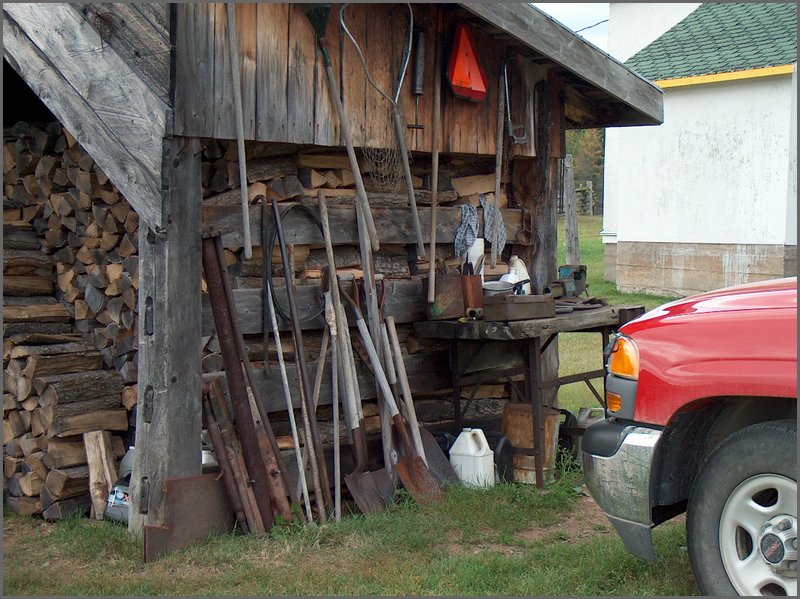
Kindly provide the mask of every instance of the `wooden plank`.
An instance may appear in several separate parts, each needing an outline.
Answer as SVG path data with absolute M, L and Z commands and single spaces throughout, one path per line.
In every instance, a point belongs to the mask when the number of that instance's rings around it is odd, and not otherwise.
M 130 69 L 113 48 L 109 47 L 73 7 L 68 4 L 31 4 L 4 4 L 4 9 L 55 67 L 60 75 L 75 89 L 81 91 L 84 98 L 111 131 L 115 132 L 120 141 L 149 172 L 158 172 L 161 165 L 161 141 L 165 127 L 167 105 L 138 77 L 131 73 Z
M 605 91 L 611 96 L 620 100 L 634 111 L 622 117 L 618 117 L 604 125 L 659 124 L 663 121 L 663 94 L 656 86 L 627 68 L 609 55 L 600 51 L 543 12 L 529 5 L 481 2 L 461 2 L 460 6 L 505 31 L 524 45 L 545 56 L 592 85 Z
M 253 3 L 236 4 L 236 16 L 238 49 L 240 65 L 239 69 L 240 73 L 244 132 L 245 139 L 255 139 L 256 103 L 258 92 L 256 76 L 257 42 L 257 4 Z
M 169 102 L 169 64 L 170 56 L 168 22 L 168 11 L 162 8 L 163 17 L 167 20 L 166 27 L 157 20 L 146 5 L 117 3 L 72 4 L 81 11 L 84 19 L 91 23 L 99 15 L 110 14 L 114 24 L 113 34 L 106 41 L 138 76 L 165 102 Z
M 450 387 L 451 381 L 448 352 L 442 351 L 433 353 L 422 353 L 403 356 L 408 376 L 412 394 L 432 393 Z M 284 411 L 286 407 L 283 395 L 275 393 L 275 389 L 280 388 L 281 382 L 277 369 L 273 368 L 269 376 L 263 368 L 254 367 L 257 383 L 268 412 Z M 377 396 L 374 376 L 357 358 L 356 363 L 361 400 L 375 399 Z M 319 405 L 330 405 L 332 401 L 330 363 L 328 359 L 323 376 L 319 401 Z M 227 391 L 224 374 L 220 372 L 204 374 L 203 381 L 218 379 Z M 293 407 L 300 407 L 300 400 L 296 385 L 290 385 Z M 289 380 L 296 380 L 296 364 L 286 363 Z M 309 376 L 313 379 L 316 367 L 310 364 Z
M 212 131 L 213 125 L 213 107 L 205 103 L 208 93 L 213 95 L 213 64 L 214 56 L 212 39 L 214 13 L 210 4 L 180 3 L 176 5 L 175 46 L 176 68 L 175 99 L 175 133 L 179 135 L 195 135 Z
M 287 86 L 287 138 L 294 143 L 314 143 L 314 66 L 316 53 L 316 43 L 313 29 L 300 6 L 296 4 L 289 4 L 289 24 Z
M 407 244 L 415 241 L 411 214 L 407 208 L 372 208 L 378 236 L 382 244 Z M 223 244 L 229 246 L 242 246 L 241 216 L 224 207 L 207 207 L 203 206 L 203 235 L 223 234 Z M 358 244 L 354 209 L 346 207 L 329 207 L 332 244 Z M 288 216 L 283 222 L 287 243 L 301 244 L 322 243 L 322 237 L 316 226 L 310 226 L 308 218 L 295 213 Z M 459 207 L 441 207 L 437 208 L 437 237 L 442 244 L 451 243 L 462 219 Z M 508 240 L 513 239 L 521 225 L 521 211 L 516 209 L 502 209 Z M 254 244 L 258 244 L 261 223 L 260 208 L 256 206 L 250 208 L 251 235 Z M 418 210 L 424 241 L 429 242 L 431 208 L 419 206 Z M 478 208 L 479 231 L 483 228 L 482 209 Z
M 131 153 L 127 143 L 123 143 L 115 132 L 111 130 L 94 108 L 58 71 L 45 55 L 10 17 L 7 11 L 10 5 L 5 5 L 3 19 L 4 57 L 53 113 L 65 127 L 77 135 L 81 144 L 124 195 L 145 223 L 155 228 L 161 228 L 163 221 L 157 172 L 149 170 Z M 151 122 L 147 122 L 147 128 L 156 129 Z M 160 147 L 153 151 L 160 157 Z M 159 120 L 159 115 L 153 115 L 153 119 Z M 159 134 L 163 135 L 163 128 Z
M 414 323 L 414 334 L 420 337 L 429 338 L 508 341 L 548 336 L 555 333 L 589 331 L 605 326 L 616 327 L 644 312 L 643 306 L 629 305 L 616 305 L 558 315 L 554 317 L 512 322 L 475 322 L 461 323 L 454 321 L 427 321 Z
M 349 126 L 354 146 L 364 146 L 366 141 L 367 96 L 368 92 L 368 85 L 363 67 L 352 43 L 341 31 L 340 38 L 340 46 L 341 60 L 339 80 L 344 110 Z M 367 25 L 367 17 L 370 7 L 363 4 L 350 4 L 346 10 L 346 21 L 348 28 L 357 40 L 364 39 Z M 338 21 L 338 9 L 334 13 Z
M 196 475 L 200 473 L 201 380 L 200 235 L 200 208 L 201 188 L 200 145 L 197 139 L 174 138 L 164 143 L 169 165 L 167 199 L 172 217 L 165 235 L 152 236 L 145 227 L 140 227 L 139 350 L 138 358 L 137 449 L 131 482 L 132 498 L 129 528 L 136 532 L 146 525 L 162 525 L 164 517 L 163 483 L 169 477 Z
M 337 146 L 342 145 L 340 138 L 340 124 L 331 93 L 339 93 L 339 89 L 331 90 L 326 76 L 324 62 L 320 51 L 315 49 L 314 56 L 315 60 L 314 67 L 314 144 L 322 146 Z M 325 40 L 332 68 L 337 80 L 340 81 L 339 73 L 341 56 L 340 51 L 340 27 L 338 19 L 338 7 L 334 7 L 327 26 Z
M 399 53 L 395 56 L 393 37 L 407 28 L 406 9 L 403 5 L 380 4 L 371 6 L 367 13 L 367 24 L 362 36 L 354 36 L 365 57 L 371 78 L 382 91 L 391 97 L 399 60 Z M 375 148 L 398 148 L 391 113 L 391 104 L 368 84 L 366 90 L 366 132 L 365 145 Z M 352 41 L 348 39 L 344 42 L 352 45 Z M 346 14 L 351 13 L 348 7 Z
M 211 97 L 205 95 L 206 109 L 213 105 L 213 137 L 220 139 L 236 139 L 236 132 L 233 99 L 229 40 L 226 7 L 225 3 L 215 3 L 209 5 L 209 9 L 213 14 L 213 34 L 214 56 L 213 66 L 214 80 Z
M 259 91 L 256 96 L 256 128 L 255 135 L 257 140 L 282 142 L 288 141 L 286 125 L 287 117 L 287 104 L 286 75 L 288 67 L 288 47 L 287 38 L 288 32 L 289 8 L 288 4 L 257 3 L 257 49 L 256 86 Z
M 384 315 L 394 317 L 396 322 L 402 324 L 425 319 L 427 313 L 421 280 L 393 280 L 386 282 L 386 292 L 383 308 Z M 236 289 L 233 293 L 243 335 L 256 335 L 261 333 L 261 322 L 262 306 L 260 289 Z M 320 285 L 297 285 L 295 291 L 300 319 L 304 320 L 319 311 L 322 305 Z M 214 331 L 214 322 L 206 295 L 204 294 L 202 308 L 202 336 L 210 336 Z M 303 329 L 322 329 L 326 324 L 321 316 L 302 324 Z M 279 304 L 288 313 L 284 291 L 282 287 L 275 286 Z M 289 330 L 288 322 L 278 315 L 279 326 L 283 330 Z

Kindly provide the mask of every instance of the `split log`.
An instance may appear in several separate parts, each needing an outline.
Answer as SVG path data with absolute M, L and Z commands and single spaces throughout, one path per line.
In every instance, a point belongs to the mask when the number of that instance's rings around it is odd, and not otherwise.
M 107 431 L 95 431 L 83 434 L 83 440 L 85 447 L 89 472 L 89 489 L 92 503 L 91 516 L 96 519 L 102 519 L 106 503 L 110 490 L 117 479 L 117 468 L 111 444 L 111 434 Z
M 63 519 L 76 515 L 85 515 L 89 510 L 91 506 L 91 500 L 89 494 L 84 494 L 62 500 L 49 503 L 47 507 L 41 512 L 42 517 L 46 520 L 50 521 Z
M 23 516 L 34 516 L 42 513 L 42 504 L 39 497 L 19 497 L 11 496 L 6 499 L 6 505 L 10 511 Z
M 76 466 L 76 467 L 56 469 L 50 470 L 44 483 L 51 498 L 55 500 L 76 496 L 88 492 L 89 484 L 89 471 L 88 466 Z
M 67 437 L 63 438 L 50 438 L 47 447 L 42 456 L 42 460 L 46 467 L 50 469 L 57 469 L 67 467 L 82 465 L 87 463 L 87 458 L 85 448 L 82 437 Z M 115 457 L 119 459 L 123 457 L 125 453 L 125 448 L 121 437 L 115 435 L 111 437 L 112 449 Z
M 41 397 L 44 405 L 51 405 L 82 401 L 98 397 L 111 396 L 120 396 L 123 387 L 122 379 L 117 372 L 103 370 L 46 376 L 34 379 L 34 386 Z
M 128 427 L 128 412 L 123 408 L 116 410 L 105 410 L 84 414 L 55 417 L 47 433 L 51 437 L 57 436 L 62 437 L 70 436 L 98 430 L 125 431 Z

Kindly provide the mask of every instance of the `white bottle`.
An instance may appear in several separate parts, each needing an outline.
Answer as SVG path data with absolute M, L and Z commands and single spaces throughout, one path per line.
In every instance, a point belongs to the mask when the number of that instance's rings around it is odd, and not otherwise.
M 526 265 L 517 255 L 512 255 L 509 260 L 509 272 L 516 275 L 518 281 L 529 280 L 530 278 Z M 530 283 L 525 283 L 522 288 L 524 295 L 531 295 L 531 287 Z
M 478 428 L 464 428 L 457 438 L 450 450 L 450 462 L 459 478 L 466 486 L 483 487 L 490 487 L 495 485 L 494 455 L 482 430 Z

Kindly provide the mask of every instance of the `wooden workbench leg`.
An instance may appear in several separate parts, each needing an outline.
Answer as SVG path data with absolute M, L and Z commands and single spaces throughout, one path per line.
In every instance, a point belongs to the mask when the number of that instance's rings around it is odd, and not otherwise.
M 452 340 L 450 344 L 450 363 L 452 375 L 452 379 L 453 395 L 452 399 L 454 418 L 457 434 L 462 430 L 462 421 L 460 399 L 460 368 L 459 361 L 458 340 Z
M 536 484 L 539 489 L 544 489 L 544 467 L 543 463 L 544 457 L 543 443 L 545 434 L 542 407 L 543 395 L 540 388 L 541 374 L 541 342 L 539 338 L 532 338 L 528 344 L 527 358 L 528 362 L 526 379 L 529 399 L 532 407 L 532 422 L 534 443 L 535 471 Z
M 137 533 L 146 525 L 162 526 L 164 517 L 164 482 L 168 478 L 201 474 L 201 324 L 201 181 L 199 140 L 175 137 L 164 142 L 164 183 L 167 188 L 162 193 L 167 230 L 157 234 L 144 226 L 140 227 L 139 351 L 136 450 L 131 481 L 131 504 L 129 514 L 129 531 Z

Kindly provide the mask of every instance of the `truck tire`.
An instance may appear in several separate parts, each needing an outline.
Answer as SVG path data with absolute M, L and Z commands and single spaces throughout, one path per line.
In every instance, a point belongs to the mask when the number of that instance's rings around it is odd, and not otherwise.
M 687 538 L 690 561 L 697 582 L 702 593 L 708 595 L 797 595 L 797 494 L 796 471 L 797 434 L 795 421 L 781 420 L 760 423 L 746 427 L 729 436 L 713 451 L 699 471 L 692 488 L 687 509 Z

